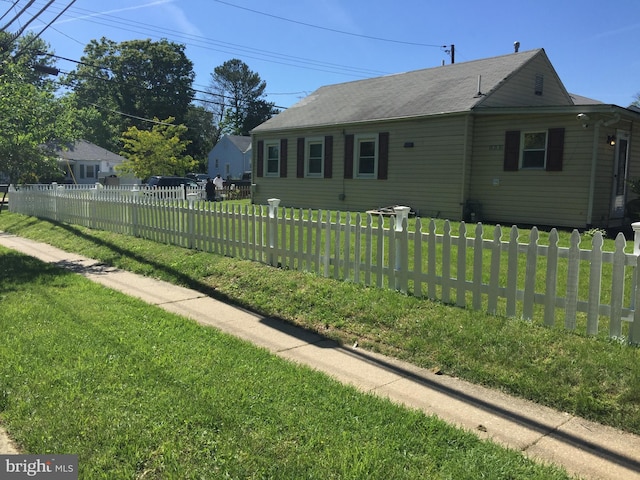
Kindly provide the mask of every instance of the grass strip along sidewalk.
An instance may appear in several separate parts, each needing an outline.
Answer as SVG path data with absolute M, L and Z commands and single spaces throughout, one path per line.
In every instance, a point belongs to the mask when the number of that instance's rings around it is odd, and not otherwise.
M 258 263 L 164 245 L 136 238 L 64 224 L 59 224 L 4 212 L 0 217 L 0 230 L 46 242 L 68 251 L 80 253 L 117 267 L 190 287 L 213 297 L 248 308 L 267 316 L 279 317 L 350 345 L 356 340 L 362 348 L 370 348 L 426 368 L 438 368 L 444 373 L 501 390 L 576 415 L 640 435 L 640 349 L 607 339 L 606 334 L 590 337 L 556 328 L 544 327 L 539 319 L 532 322 L 495 316 L 384 290 L 319 277 L 312 274 L 277 269 Z
M 390 401 L 361 393 L 312 370 L 285 361 L 247 343 L 100 286 L 80 276 L 0 247 L 0 298 L 0 418 L 27 452 L 79 454 L 79 478 L 443 478 L 476 479 L 491 473 L 491 478 L 568 478 L 560 469 L 536 465 L 515 451 L 506 450 L 421 413 L 394 405 Z

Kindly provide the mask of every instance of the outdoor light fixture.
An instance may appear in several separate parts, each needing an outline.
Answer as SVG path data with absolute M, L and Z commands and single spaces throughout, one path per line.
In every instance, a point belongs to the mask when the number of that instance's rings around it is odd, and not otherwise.
M 615 146 L 616 142 L 616 137 L 615 135 L 611 135 L 607 137 L 607 143 L 611 146 Z

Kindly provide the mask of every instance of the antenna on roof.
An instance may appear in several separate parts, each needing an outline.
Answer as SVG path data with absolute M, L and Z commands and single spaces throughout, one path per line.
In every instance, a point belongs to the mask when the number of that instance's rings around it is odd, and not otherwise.
M 514 47 L 514 52 L 517 53 L 518 53 L 520 47 L 520 43 L 519 41 L 515 41 L 513 45 Z

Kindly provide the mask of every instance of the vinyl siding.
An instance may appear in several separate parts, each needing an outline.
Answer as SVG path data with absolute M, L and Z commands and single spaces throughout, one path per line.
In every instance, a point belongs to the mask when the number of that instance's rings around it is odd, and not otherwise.
M 635 140 L 640 136 L 638 128 L 624 121 L 606 128 L 600 127 L 597 143 L 597 160 L 591 217 L 589 211 L 594 125 L 584 128 L 577 122 L 573 110 L 563 113 L 535 114 L 456 115 L 315 129 L 263 133 L 254 135 L 254 153 L 259 140 L 287 140 L 288 178 L 256 178 L 257 187 L 253 201 L 265 205 L 268 198 L 280 198 L 282 206 L 288 207 L 350 211 L 362 211 L 394 205 L 408 205 L 422 217 L 437 217 L 455 220 L 463 219 L 463 206 L 468 200 L 481 203 L 480 220 L 506 225 L 521 224 L 574 228 L 609 227 L 613 179 L 613 149 L 605 143 L 607 135 L 615 134 L 617 128 L 630 130 L 630 176 L 640 176 L 640 149 Z M 504 171 L 504 144 L 506 131 L 548 131 L 553 128 L 564 129 L 562 171 L 523 169 Z M 345 135 L 389 133 L 388 180 L 344 178 L 344 155 Z M 331 136 L 333 143 L 332 178 L 295 178 L 298 138 Z M 414 143 L 412 148 L 404 147 L 409 142 Z
M 572 105 L 571 100 L 554 69 L 545 56 L 539 54 L 512 75 L 508 80 L 500 85 L 480 103 L 479 107 L 529 106 L 566 105 Z M 535 95 L 536 75 L 542 75 L 543 85 L 542 95 Z
M 283 206 L 319 209 L 330 209 L 360 211 L 395 205 L 408 205 L 423 216 L 435 216 L 457 219 L 461 218 L 461 199 L 464 195 L 464 180 L 468 181 L 468 175 L 463 175 L 464 161 L 465 115 L 453 115 L 424 120 L 403 121 L 309 130 L 298 130 L 293 133 L 275 132 L 265 135 L 254 135 L 254 145 L 257 149 L 257 140 L 288 138 L 288 170 L 296 172 L 297 138 L 308 136 L 333 136 L 333 178 L 256 178 L 257 187 L 254 202 L 265 203 L 268 198 L 280 198 Z M 344 178 L 344 149 L 345 135 L 371 134 L 371 133 L 389 132 L 388 175 L 387 180 Z M 405 148 L 405 142 L 413 142 L 413 148 Z
M 501 116 L 476 118 L 473 138 L 473 159 L 471 167 L 471 181 L 468 198 L 482 203 L 482 215 L 485 220 L 498 223 L 515 224 L 519 223 L 528 224 L 560 226 L 584 225 L 587 214 L 592 144 L 591 132 L 583 130 L 575 121 L 575 116 L 569 114 L 553 116 Z M 565 127 L 564 150 L 562 171 L 552 172 L 544 170 L 520 169 L 516 171 L 504 171 L 504 144 L 505 132 L 514 130 L 525 131 L 547 130 L 558 127 Z

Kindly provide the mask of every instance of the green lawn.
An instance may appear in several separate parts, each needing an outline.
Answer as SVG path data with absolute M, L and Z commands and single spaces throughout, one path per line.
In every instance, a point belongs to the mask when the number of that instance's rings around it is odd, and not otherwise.
M 565 479 L 569 476 L 554 467 L 537 465 L 517 452 L 498 447 L 436 419 L 342 385 L 322 374 L 288 362 L 237 339 L 100 286 L 80 276 L 0 247 L 0 404 L 0 419 L 27 453 L 71 453 L 79 455 L 79 479 L 255 478 L 356 479 L 465 479 L 490 478 Z M 127 257 L 129 267 L 147 265 L 148 272 L 194 284 L 201 280 L 189 280 L 198 260 L 197 278 L 209 278 L 215 268 L 232 268 L 228 260 L 100 234 L 2 213 L 2 228 L 34 236 L 46 235 L 52 243 L 119 263 Z M 165 258 L 149 257 L 165 249 L 174 253 Z M 240 263 L 235 276 L 252 265 Z
M 540 318 L 530 322 L 459 308 L 390 291 L 322 278 L 312 274 L 269 267 L 259 263 L 173 247 L 111 233 L 44 221 L 4 212 L 0 216 L 0 229 L 43 241 L 95 258 L 118 267 L 185 285 L 217 298 L 235 303 L 266 315 L 276 316 L 350 344 L 357 340 L 360 346 L 389 354 L 426 368 L 437 367 L 445 373 L 505 391 L 551 407 L 632 432 L 640 434 L 640 349 L 607 338 L 606 332 L 594 337 L 543 326 Z

